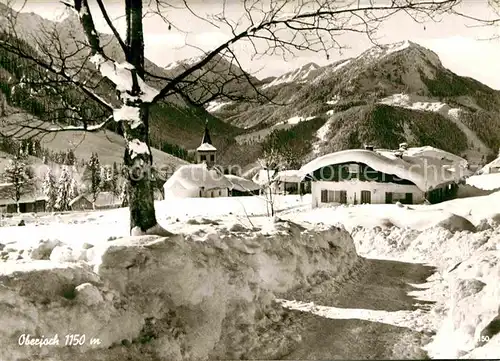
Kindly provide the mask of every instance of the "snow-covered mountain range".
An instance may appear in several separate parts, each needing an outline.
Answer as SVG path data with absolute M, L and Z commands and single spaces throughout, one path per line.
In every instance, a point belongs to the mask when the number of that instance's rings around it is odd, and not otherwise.
M 244 102 L 221 102 L 207 109 L 231 124 L 247 129 L 246 133 L 237 137 L 238 143 L 266 142 L 266 137 L 279 127 L 281 132 L 298 133 L 304 140 L 302 145 L 308 148 L 308 157 L 331 151 L 361 146 L 366 143 L 385 148 L 397 146 L 399 142 L 405 141 L 415 145 L 433 145 L 466 157 L 473 163 L 485 163 L 497 150 L 500 145 L 500 93 L 471 78 L 458 76 L 443 66 L 438 56 L 430 50 L 413 42 L 406 41 L 398 43 L 372 47 L 355 58 L 341 60 L 324 67 L 308 64 L 275 78 L 268 79 L 259 87 L 262 92 L 273 99 L 274 103 L 268 102 L 259 106 L 249 106 Z M 288 119 L 316 119 L 314 129 L 303 124 L 281 127 Z

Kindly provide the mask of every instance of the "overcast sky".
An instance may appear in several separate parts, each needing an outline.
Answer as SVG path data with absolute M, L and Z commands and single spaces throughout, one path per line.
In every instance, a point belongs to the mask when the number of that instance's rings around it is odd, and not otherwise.
M 437 22 L 422 24 L 415 23 L 406 15 L 400 14 L 385 22 L 378 32 L 378 43 L 390 43 L 405 40 L 411 40 L 429 48 L 437 53 L 446 67 L 459 74 L 472 77 L 496 89 L 500 89 L 500 40 L 484 40 L 500 33 L 497 28 L 471 27 L 471 23 L 456 17 L 446 17 Z M 184 10 L 169 9 L 166 14 L 173 23 L 189 33 L 187 35 L 174 29 L 168 31 L 164 22 L 157 16 L 150 17 L 144 22 L 145 30 L 146 56 L 160 66 L 165 66 L 174 61 L 197 55 L 201 51 L 191 48 L 182 47 L 186 40 L 190 44 L 209 50 L 224 41 L 229 35 L 228 29 L 214 27 L 203 20 L 190 15 Z M 269 57 L 253 61 L 246 54 L 246 47 L 241 45 L 237 48 L 244 67 L 248 70 L 258 71 L 257 76 L 261 78 L 272 75 L 278 75 L 308 62 L 314 62 L 322 65 L 344 58 L 356 56 L 371 46 L 367 38 L 347 34 L 340 39 L 343 44 L 350 47 L 341 54 L 332 52 L 328 61 L 325 56 L 314 53 L 303 53 L 287 62 L 278 57 Z M 28 0 L 23 11 L 36 13 L 51 20 L 61 20 L 64 16 L 64 5 L 54 0 L 44 0 L 38 1 Z M 494 14 L 487 4 L 487 0 L 464 0 L 461 11 L 482 18 L 492 18 Z M 187 0 L 202 18 L 221 10 L 222 1 L 208 0 Z M 108 11 L 120 30 L 124 28 L 122 1 L 105 1 Z M 235 2 L 227 1 L 231 4 L 227 9 L 229 16 L 235 16 L 242 11 Z M 98 31 L 110 32 L 103 20 L 99 16 L 94 15 Z

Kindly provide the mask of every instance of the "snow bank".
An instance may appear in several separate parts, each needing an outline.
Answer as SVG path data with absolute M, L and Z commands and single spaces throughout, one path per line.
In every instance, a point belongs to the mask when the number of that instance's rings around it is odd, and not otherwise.
M 498 358 L 500 354 L 500 336 L 498 332 L 500 320 L 500 233 L 498 228 L 490 236 L 487 242 L 473 252 L 471 256 L 466 258 L 445 276 L 450 289 L 451 297 L 448 302 L 448 310 L 445 320 L 431 343 L 425 347 L 432 358 Z
M 470 177 L 465 180 L 467 184 L 482 190 L 496 190 L 500 189 L 500 173 L 489 173 L 491 174 L 485 173 L 487 174 L 475 175 Z
M 308 228 L 289 222 L 269 219 L 258 228 L 248 228 L 240 224 L 218 226 L 216 221 L 199 224 L 190 232 L 168 238 L 150 237 L 128 237 L 85 247 L 85 262 L 57 262 L 53 260 L 29 261 L 9 261 L 0 264 L 0 307 L 7 312 L 0 312 L 0 345 L 0 360 L 40 359 L 49 356 L 53 361 L 74 359 L 75 355 L 87 360 L 108 359 L 157 359 L 182 360 L 259 358 L 264 359 L 278 358 L 288 354 L 300 340 L 298 325 L 293 323 L 293 315 L 274 302 L 275 296 L 299 287 L 310 287 L 326 277 L 341 280 L 358 262 L 352 239 L 344 229 L 318 226 Z M 17 342 L 22 334 L 38 337 L 59 337 L 60 345 L 38 347 L 20 347 Z M 77 347 L 64 347 L 65 335 L 72 333 L 86 334 L 87 342 Z M 99 338 L 99 344 L 90 345 L 90 337 Z M 65 251 L 59 250 L 58 255 L 64 255 Z
M 354 227 L 351 232 L 358 254 L 371 258 L 387 259 L 408 262 L 425 263 L 436 267 L 438 272 L 416 291 L 409 294 L 421 300 L 436 302 L 430 310 L 422 313 L 427 325 L 435 327 L 436 335 L 425 348 L 431 358 L 445 359 L 464 358 L 494 358 L 500 356 L 500 338 L 498 332 L 500 315 L 500 218 L 497 214 L 484 219 L 473 228 L 469 229 L 472 224 L 463 217 L 453 215 L 433 226 L 425 229 L 400 228 L 393 225 L 391 221 L 386 220 L 386 227 L 377 226 L 372 228 Z M 443 208 L 468 201 L 471 215 L 485 206 L 485 200 L 489 200 L 491 209 L 494 195 L 477 199 L 459 200 L 445 203 Z M 332 313 L 330 309 L 316 312 Z
M 369 229 L 377 227 L 383 229 L 390 228 L 394 226 L 404 229 L 406 228 L 421 231 L 437 226 L 441 222 L 449 222 L 452 218 L 456 220 L 447 227 L 457 228 L 464 230 L 472 230 L 471 225 L 479 227 L 485 219 L 492 219 L 500 215 L 500 191 L 484 196 L 458 199 L 431 205 L 374 204 L 366 205 L 345 205 L 341 206 L 310 209 L 310 206 L 304 205 L 295 209 L 291 208 L 287 213 L 289 218 L 296 221 L 327 224 L 331 225 L 342 224 L 349 232 L 358 227 Z

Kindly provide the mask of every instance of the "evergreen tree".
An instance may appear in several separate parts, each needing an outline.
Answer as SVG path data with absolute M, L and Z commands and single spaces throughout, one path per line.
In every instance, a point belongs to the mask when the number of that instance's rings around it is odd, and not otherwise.
M 101 167 L 101 190 L 104 191 L 111 191 L 112 173 L 112 168 L 106 165 Z
M 49 168 L 48 172 L 46 174 L 42 185 L 43 193 L 47 198 L 47 200 L 46 207 L 48 211 L 53 211 L 55 208 L 56 203 L 57 199 L 57 193 L 56 180 L 54 175 L 53 174 L 51 169 Z
M 57 187 L 57 196 L 56 201 L 55 208 L 61 211 L 65 211 L 69 210 L 69 204 L 72 199 L 77 196 L 77 192 L 76 183 L 71 173 L 67 166 L 63 166 L 58 182 Z
M 74 176 L 71 176 L 70 184 L 69 189 L 70 201 L 79 195 L 78 184 Z
M 120 188 L 120 199 L 122 204 L 120 205 L 123 207 L 127 207 L 128 205 L 128 183 L 125 181 L 123 181 Z
M 102 176 L 102 172 L 100 164 L 97 153 L 92 153 L 90 160 L 87 164 L 86 169 L 84 173 L 84 181 L 89 184 L 88 189 L 90 194 L 92 198 L 92 203 L 94 204 L 99 194 L 102 190 L 103 182 Z
M 17 212 L 20 212 L 19 200 L 20 201 L 22 195 L 28 193 L 31 189 L 31 180 L 29 176 L 27 163 L 26 165 L 25 160 L 24 156 L 23 158 L 22 153 L 10 160 L 4 171 L 5 171 L 4 177 L 7 182 L 12 184 L 12 190 L 10 195 L 16 203 L 17 207 Z
M 76 160 L 76 158 L 73 150 L 71 149 L 69 150 L 68 150 L 65 156 L 65 164 L 68 165 L 74 165 Z
M 119 195 L 119 189 L 118 184 L 120 173 L 118 169 L 118 166 L 116 162 L 114 162 L 113 165 L 111 178 L 110 187 L 110 191 L 115 195 Z

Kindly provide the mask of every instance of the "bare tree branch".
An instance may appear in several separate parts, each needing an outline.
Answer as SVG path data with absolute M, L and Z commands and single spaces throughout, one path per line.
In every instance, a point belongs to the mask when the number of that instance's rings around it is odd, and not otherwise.
M 100 9 L 102 15 L 109 27 L 113 33 L 113 34 L 120 45 L 126 57 L 128 53 L 128 49 L 125 43 L 118 32 L 116 28 L 113 24 L 109 16 L 104 4 L 102 0 L 96 0 L 97 3 Z

